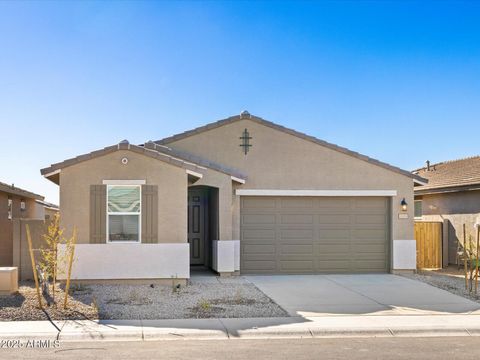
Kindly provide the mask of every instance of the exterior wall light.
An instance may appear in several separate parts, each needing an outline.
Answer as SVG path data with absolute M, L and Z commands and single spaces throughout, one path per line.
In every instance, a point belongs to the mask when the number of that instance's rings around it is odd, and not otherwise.
M 407 205 L 408 205 L 405 199 L 406 198 L 403 198 L 400 203 L 402 211 L 407 211 Z
M 26 205 L 25 200 L 22 199 L 20 203 L 20 210 L 23 211 L 21 212 L 26 211 Z
M 12 220 L 13 216 L 13 200 L 10 198 L 8 198 L 8 203 L 7 201 L 8 207 L 8 211 L 7 216 L 8 220 Z

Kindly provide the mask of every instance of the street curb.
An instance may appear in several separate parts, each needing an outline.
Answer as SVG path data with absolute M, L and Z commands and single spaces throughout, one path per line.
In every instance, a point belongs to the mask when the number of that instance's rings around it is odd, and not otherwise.
M 82 332 L 70 332 L 65 334 L 48 332 L 14 333 L 0 335 L 0 339 L 5 340 L 13 339 L 26 340 L 35 340 L 56 339 L 67 342 L 98 341 L 153 341 L 204 340 L 231 340 L 254 339 L 296 339 L 319 338 L 338 338 L 361 337 L 365 338 L 386 337 L 447 337 L 451 336 L 460 337 L 475 337 L 480 336 L 480 329 L 449 328 L 439 329 L 417 329 L 413 328 L 407 329 L 327 329 L 269 330 L 242 330 L 235 334 L 229 332 L 225 333 L 205 333 L 201 331 L 184 331 L 184 329 L 161 329 L 157 332 L 150 331 L 149 334 L 145 334 L 142 328 L 137 331 L 101 332 L 86 333 Z
M 90 341 L 151 341 L 174 340 L 275 339 L 334 338 L 363 337 L 417 337 L 480 336 L 480 316 L 469 323 L 466 317 L 453 317 L 447 316 L 426 318 L 399 317 L 395 318 L 379 317 L 362 317 L 354 318 L 334 317 L 311 319 L 299 317 L 278 318 L 200 319 L 142 320 L 82 320 L 23 322 L 0 322 L 0 340 L 18 339 L 23 340 L 35 340 L 56 339 L 67 342 Z

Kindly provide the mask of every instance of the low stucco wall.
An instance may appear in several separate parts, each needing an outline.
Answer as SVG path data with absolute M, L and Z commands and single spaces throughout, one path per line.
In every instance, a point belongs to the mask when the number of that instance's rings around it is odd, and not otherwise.
M 190 266 L 189 243 L 178 244 L 169 244 L 76 244 L 71 280 L 102 280 L 137 279 L 189 279 Z M 59 280 L 65 280 L 67 275 L 65 270 L 57 276 Z M 61 253 L 65 253 L 65 245 L 58 248 Z M 61 268 L 66 269 L 66 263 Z

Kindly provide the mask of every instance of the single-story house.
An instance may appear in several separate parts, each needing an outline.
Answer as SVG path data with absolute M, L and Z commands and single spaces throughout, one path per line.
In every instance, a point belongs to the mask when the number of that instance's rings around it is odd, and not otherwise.
M 43 201 L 44 197 L 42 196 L 15 186 L 0 182 L 0 267 L 11 267 L 14 263 L 13 255 L 14 251 L 13 236 L 13 221 L 16 219 L 38 219 L 43 220 L 45 216 L 43 207 L 39 206 L 36 201 Z
M 480 156 L 466 158 L 433 164 L 428 161 L 424 167 L 414 170 L 413 174 L 429 180 L 427 184 L 418 184 L 414 188 L 415 201 L 414 210 L 415 219 L 421 221 L 436 221 L 445 222 L 443 238 L 445 244 L 443 248 L 444 266 L 457 263 L 457 249 L 459 242 L 463 245 L 463 224 L 465 224 L 467 239 L 470 234 L 475 240 L 475 224 L 480 222 Z
M 74 226 L 79 230 L 72 278 L 79 280 L 116 281 L 120 280 L 189 279 L 191 266 L 206 266 L 222 274 L 286 274 L 387 272 L 416 269 L 416 246 L 413 233 L 413 181 L 425 182 L 420 176 L 330 143 L 262 119 L 245 112 L 174 136 L 140 145 L 131 144 L 127 141 L 60 162 L 41 170 L 42 175 L 60 186 L 60 210 L 62 225 L 70 232 Z

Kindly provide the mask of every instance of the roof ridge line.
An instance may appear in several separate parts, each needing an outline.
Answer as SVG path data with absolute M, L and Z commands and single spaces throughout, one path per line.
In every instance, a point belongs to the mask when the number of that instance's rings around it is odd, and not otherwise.
M 446 160 L 432 164 L 430 164 L 430 167 L 438 166 L 439 165 L 448 164 L 452 163 L 457 162 L 474 159 L 476 158 L 480 158 L 480 155 L 471 155 L 473 156 L 468 156 L 461 158 L 456 159 Z M 425 166 L 412 170 L 412 173 L 415 172 L 424 170 L 428 167 Z
M 250 120 L 258 123 L 303 139 L 345 154 L 403 175 L 412 178 L 422 181 L 428 181 L 415 173 L 405 170 L 398 167 L 349 149 L 326 141 L 318 138 L 278 124 L 254 115 L 248 113 L 248 117 L 242 114 L 233 116 L 220 120 L 215 121 L 199 127 L 189 130 L 155 141 L 153 142 L 159 145 L 165 145 L 177 140 L 180 140 L 201 132 L 207 131 L 241 120 Z

